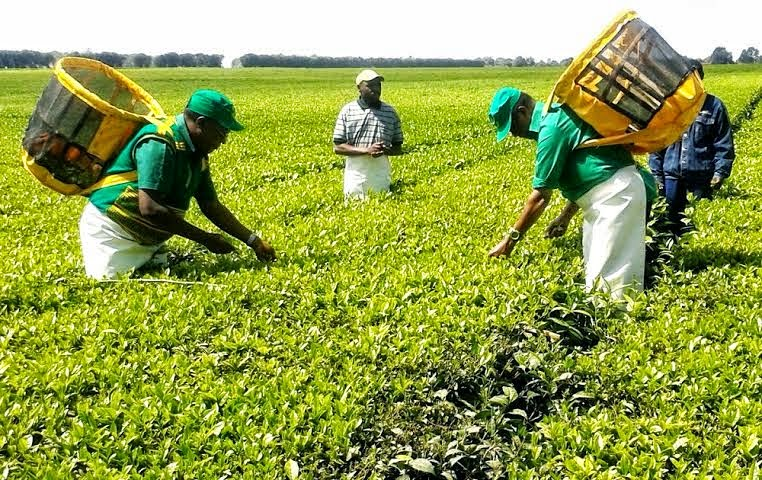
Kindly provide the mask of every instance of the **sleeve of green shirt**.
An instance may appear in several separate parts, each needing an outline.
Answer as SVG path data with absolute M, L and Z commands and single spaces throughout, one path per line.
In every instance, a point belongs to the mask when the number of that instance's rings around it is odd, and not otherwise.
M 559 121 L 559 115 L 551 113 L 543 122 L 542 127 L 539 132 L 535 162 L 534 176 L 532 184 L 533 189 L 554 189 L 559 187 L 559 181 L 567 159 L 576 145 L 576 141 L 568 130 L 566 122 Z
M 147 139 L 137 146 L 134 153 L 138 175 L 138 188 L 146 190 L 154 190 L 165 194 L 169 194 L 174 186 L 173 183 L 174 156 L 167 144 L 159 140 L 153 139 Z

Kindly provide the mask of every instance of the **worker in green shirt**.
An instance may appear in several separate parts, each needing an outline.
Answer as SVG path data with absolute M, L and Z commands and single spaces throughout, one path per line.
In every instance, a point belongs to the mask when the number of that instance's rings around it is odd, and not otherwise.
M 221 92 L 206 89 L 193 92 L 183 112 L 176 116 L 171 124 L 162 129 L 152 124 L 143 127 L 107 167 L 106 175 L 135 174 L 134 180 L 103 187 L 91 193 L 80 220 L 80 237 L 86 274 L 95 279 L 112 278 L 151 263 L 161 264 L 166 256 L 162 251 L 163 244 L 173 235 L 179 235 L 202 245 L 213 253 L 222 254 L 234 251 L 234 245 L 220 233 L 206 231 L 188 222 L 184 216 L 194 198 L 203 215 L 222 231 L 246 244 L 260 260 L 267 261 L 275 259 L 274 249 L 258 235 L 241 223 L 218 198 L 211 176 L 209 155 L 227 141 L 228 133 L 245 128 L 235 118 L 235 110 L 231 101 Z
M 600 288 L 609 292 L 613 298 L 621 298 L 627 289 L 642 290 L 645 264 L 645 231 L 647 196 L 655 197 L 656 191 L 655 184 L 650 174 L 637 166 L 630 152 L 620 146 L 578 148 L 586 140 L 600 137 L 592 127 L 580 119 L 567 105 L 550 104 L 547 112 L 543 112 L 545 105 L 520 90 L 506 87 L 496 91 L 489 110 L 489 119 L 497 129 L 497 138 L 500 142 L 510 133 L 515 136 L 535 140 L 537 144 L 534 169 L 533 188 L 519 217 L 506 235 L 488 254 L 494 257 L 510 254 L 516 245 L 542 214 L 550 201 L 553 190 L 558 189 L 567 201 L 562 211 L 548 226 L 545 233 L 546 237 L 557 237 L 564 234 L 572 217 L 580 209 L 583 214 L 583 251 L 587 289 Z

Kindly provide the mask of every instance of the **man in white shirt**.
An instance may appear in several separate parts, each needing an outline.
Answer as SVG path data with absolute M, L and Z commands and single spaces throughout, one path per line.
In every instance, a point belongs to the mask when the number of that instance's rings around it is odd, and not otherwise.
M 344 196 L 349 197 L 365 198 L 370 191 L 380 192 L 389 191 L 391 182 L 391 170 L 388 156 L 402 154 L 403 136 L 400 119 L 395 109 L 390 105 L 380 100 L 383 77 L 373 70 L 363 70 L 356 78 L 356 84 L 359 94 L 358 99 L 346 104 L 339 113 L 333 133 L 334 153 L 346 156 L 344 176 Z

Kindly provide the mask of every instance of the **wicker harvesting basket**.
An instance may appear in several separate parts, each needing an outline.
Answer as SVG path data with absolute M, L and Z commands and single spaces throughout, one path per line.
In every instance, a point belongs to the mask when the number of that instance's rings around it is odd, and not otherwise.
M 164 125 L 166 116 L 160 104 L 137 84 L 116 70 L 96 60 L 74 57 L 63 57 L 56 63 L 53 76 L 44 90 L 29 121 L 22 143 L 22 159 L 24 167 L 43 184 L 60 193 L 67 195 L 83 194 L 120 179 L 100 178 L 104 165 L 115 156 L 137 130 L 148 122 Z
M 659 34 L 632 11 L 622 13 L 568 66 L 555 85 L 546 108 L 554 101 L 567 104 L 585 121 L 594 127 L 603 138 L 586 142 L 583 147 L 617 144 L 623 145 L 635 153 L 646 153 L 662 149 L 676 141 L 694 120 L 705 98 L 704 85 L 696 72 L 691 70 L 687 60 L 673 49 Z

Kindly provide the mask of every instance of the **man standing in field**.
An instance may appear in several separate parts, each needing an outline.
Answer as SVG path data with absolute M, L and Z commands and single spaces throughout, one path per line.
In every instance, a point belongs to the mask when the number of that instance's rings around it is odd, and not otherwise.
M 155 125 L 147 125 L 140 130 L 107 168 L 106 175 L 137 171 L 137 180 L 98 189 L 92 193 L 80 219 L 80 234 L 86 274 L 96 279 L 111 278 L 159 259 L 157 253 L 171 235 L 179 235 L 201 244 L 217 254 L 233 252 L 234 247 L 222 234 L 206 232 L 183 219 L 191 198 L 195 198 L 203 214 L 220 229 L 243 242 L 252 249 L 260 260 L 274 260 L 274 250 L 256 234 L 247 228 L 218 200 L 209 169 L 209 154 L 225 143 L 230 131 L 241 131 L 244 127 L 236 121 L 234 106 L 227 97 L 215 90 L 198 90 L 191 96 L 183 113 L 177 115 L 169 130 L 160 132 Z
M 504 238 L 490 251 L 489 256 L 509 255 L 528 230 L 540 217 L 549 203 L 554 189 L 559 189 L 567 202 L 561 214 L 550 223 L 545 232 L 547 237 L 556 237 L 564 234 L 572 217 L 580 208 L 583 213 L 583 250 L 587 290 L 597 287 L 610 292 L 612 298 L 621 298 L 628 287 L 641 291 L 644 279 L 646 204 L 646 180 L 653 185 L 651 176 L 646 172 L 638 169 L 630 152 L 620 146 L 610 146 L 576 149 L 586 140 L 599 137 L 593 128 L 578 117 L 568 106 L 553 104 L 543 116 L 544 105 L 525 93 L 513 88 L 502 88 L 494 95 L 489 111 L 489 119 L 497 127 L 497 141 L 502 141 L 508 134 L 537 141 L 532 190 L 519 217 Z
M 668 205 L 667 216 L 669 231 L 676 237 L 689 230 L 684 213 L 687 203 L 687 192 L 692 192 L 695 199 L 711 199 L 714 191 L 720 188 L 726 178 L 730 175 L 735 154 L 733 137 L 727 110 L 722 101 L 711 94 L 707 94 L 698 116 L 679 140 L 666 148 L 649 156 L 649 166 L 657 181 L 661 194 L 665 196 Z M 703 66 L 696 60 L 690 60 L 691 68 L 696 70 L 700 77 L 704 78 Z
M 345 105 L 338 115 L 333 134 L 334 153 L 346 156 L 344 175 L 344 194 L 346 198 L 350 197 L 365 198 L 369 192 L 384 192 L 390 190 L 391 180 L 391 170 L 388 156 L 401 154 L 403 139 L 400 118 L 392 106 L 380 100 L 383 77 L 372 70 L 363 70 L 356 78 L 356 86 L 359 92 L 359 98 Z

